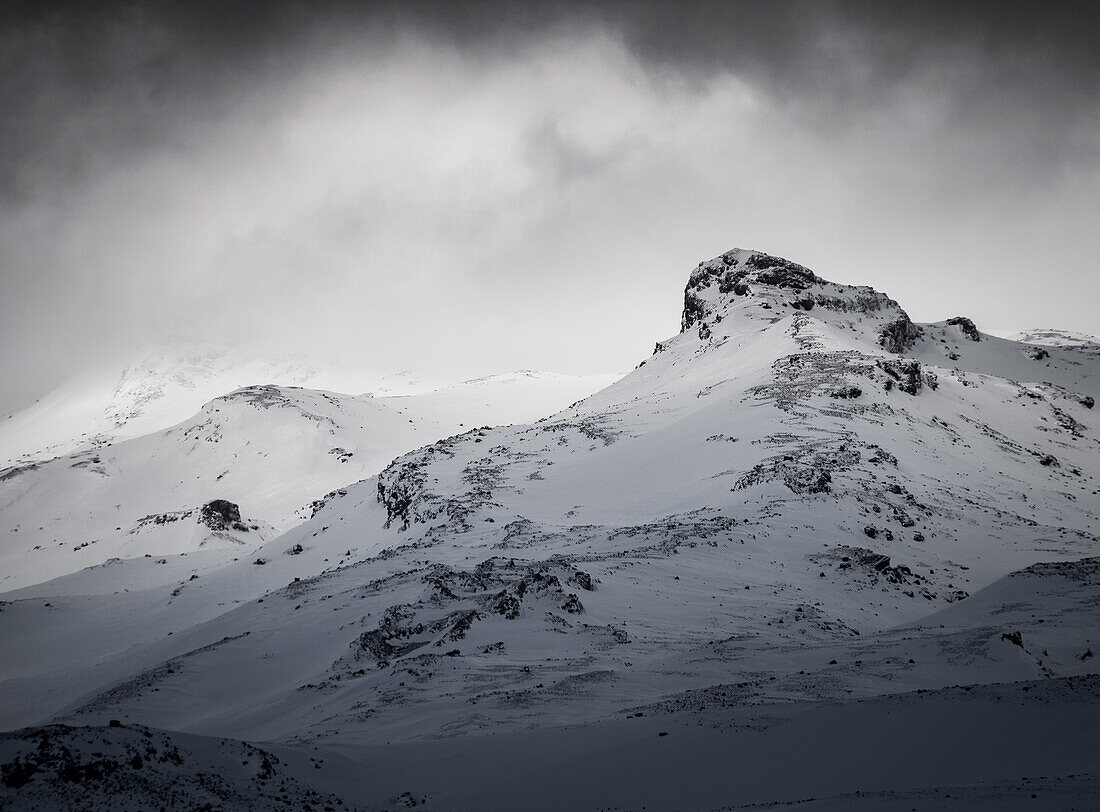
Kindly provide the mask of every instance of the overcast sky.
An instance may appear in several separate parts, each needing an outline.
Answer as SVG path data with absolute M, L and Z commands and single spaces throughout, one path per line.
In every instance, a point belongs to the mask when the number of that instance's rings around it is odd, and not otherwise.
M 5 3 L 0 11 L 0 410 L 14 408 L 88 364 L 164 340 L 258 341 L 274 350 L 337 355 L 349 363 L 453 377 L 525 367 L 580 373 L 629 369 L 678 327 L 683 286 L 694 264 L 736 246 L 783 254 L 834 281 L 872 285 L 894 297 L 919 321 L 964 314 L 991 332 L 1047 325 L 1094 333 L 1100 330 L 1100 30 L 1093 4 L 956 3 L 415 3 Z

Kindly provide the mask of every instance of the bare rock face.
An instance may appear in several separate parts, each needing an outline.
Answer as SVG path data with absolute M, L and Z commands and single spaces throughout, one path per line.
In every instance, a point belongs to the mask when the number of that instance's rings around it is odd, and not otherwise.
M 876 363 L 879 368 L 889 376 L 884 387 L 889 391 L 896 386 L 901 391 L 911 395 L 917 395 L 925 383 L 920 362 L 913 360 L 903 361 L 881 360 Z
M 709 302 L 705 291 L 714 285 L 722 297 L 743 297 L 751 294 L 750 283 L 801 293 L 814 285 L 825 282 L 809 269 L 783 258 L 757 252 L 734 249 L 712 260 L 700 264 L 692 273 L 686 287 L 681 329 L 684 333 L 711 314 L 714 302 Z M 797 309 L 811 310 L 815 303 L 813 295 L 802 295 L 795 300 Z
M 957 316 L 947 320 L 946 324 L 950 326 L 958 326 L 963 334 L 970 340 L 977 342 L 981 340 L 980 334 L 972 320 L 963 316 Z
M 836 284 L 817 276 L 812 270 L 784 258 L 745 249 L 733 249 L 710 260 L 702 262 L 692 271 L 685 289 L 680 332 L 697 330 L 702 340 L 707 341 L 733 305 L 745 299 L 753 299 L 761 309 L 778 311 L 784 308 L 805 312 L 818 308 L 859 317 L 868 316 L 882 324 L 882 345 L 892 352 L 905 353 L 922 335 L 921 329 L 912 323 L 896 301 L 869 287 Z
M 913 347 L 922 334 L 921 328 L 914 324 L 907 315 L 904 314 L 895 321 L 884 326 L 879 335 L 879 344 L 889 352 L 903 354 Z
M 241 520 L 240 510 L 238 505 L 227 500 L 217 499 L 203 505 L 201 509 L 200 520 L 212 530 L 217 531 L 231 529 L 247 533 L 248 528 Z

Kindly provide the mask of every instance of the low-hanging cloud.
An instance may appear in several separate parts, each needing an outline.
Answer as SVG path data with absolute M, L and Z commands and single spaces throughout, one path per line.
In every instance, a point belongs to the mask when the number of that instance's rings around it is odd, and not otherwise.
M 677 326 L 677 302 L 690 265 L 736 244 L 788 255 L 839 281 L 875 284 L 903 302 L 916 318 L 934 319 L 965 312 L 994 330 L 1047 324 L 1095 332 L 1097 234 L 1092 223 L 1100 180 L 1096 45 L 1058 15 L 1038 29 L 1012 4 L 995 16 L 969 5 L 920 5 L 887 17 L 873 4 L 515 5 L 499 15 L 494 5 L 243 4 L 231 14 L 200 3 L 192 14 L 159 4 L 82 6 L 7 21 L 0 189 L 4 406 L 11 407 L 90 360 L 172 335 L 342 356 L 349 363 L 463 376 L 524 365 L 581 372 L 628 368 Z

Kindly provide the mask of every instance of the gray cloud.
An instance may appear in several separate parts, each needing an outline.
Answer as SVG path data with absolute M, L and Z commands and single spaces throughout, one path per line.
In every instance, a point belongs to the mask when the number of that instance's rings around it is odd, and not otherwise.
M 1094 260 L 1100 241 L 1091 222 L 1100 185 L 1100 48 L 1096 13 L 1089 4 L 857 3 L 141 3 L 6 4 L 0 14 L 0 267 L 3 279 L 0 407 L 11 407 L 92 359 L 145 343 L 163 334 L 261 342 L 276 348 L 340 352 L 355 362 L 470 374 L 521 365 L 581 371 L 629 367 L 655 340 L 676 329 L 676 305 L 687 271 L 694 262 L 738 244 L 788 254 L 839 281 L 875 284 L 928 320 L 967 310 L 984 327 L 1010 329 L 1038 324 L 1097 331 L 1087 299 L 1100 294 Z

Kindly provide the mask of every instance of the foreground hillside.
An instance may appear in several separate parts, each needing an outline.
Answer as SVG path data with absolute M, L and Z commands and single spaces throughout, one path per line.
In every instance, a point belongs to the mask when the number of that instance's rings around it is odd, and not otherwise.
M 1100 733 L 1098 690 L 1100 443 L 1094 409 L 1100 362 L 1078 346 L 1039 346 L 989 337 L 964 316 L 918 326 L 895 301 L 869 288 L 832 284 L 788 260 L 737 249 L 694 269 L 685 292 L 683 330 L 620 382 L 536 424 L 470 430 L 401 456 L 375 477 L 333 492 L 308 520 L 241 559 L 191 578 L 179 557 L 161 564 L 179 580 L 147 586 L 148 560 L 137 558 L 12 593 L 0 612 L 0 642 L 23 655 L 0 672 L 0 726 L 128 724 L 272 744 L 288 764 L 325 753 L 311 785 L 374 808 L 412 801 L 439 809 L 514 808 L 520 787 L 537 787 L 522 805 L 529 808 L 717 808 L 796 801 L 810 808 L 1013 808 L 1041 795 L 1052 809 L 1096 800 Z

